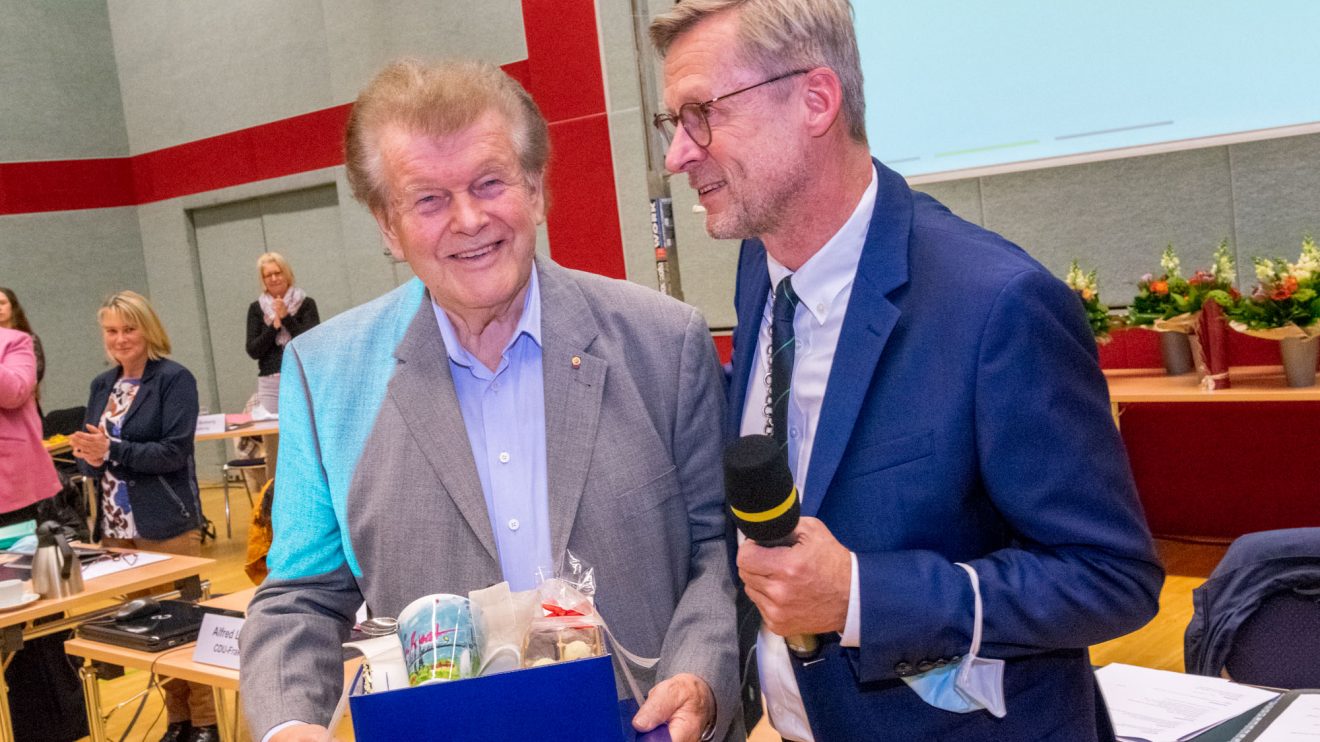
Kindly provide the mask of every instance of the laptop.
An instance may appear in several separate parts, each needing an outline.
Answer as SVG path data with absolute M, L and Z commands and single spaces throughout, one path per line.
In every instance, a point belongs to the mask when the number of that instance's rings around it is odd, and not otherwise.
M 150 615 L 119 622 L 107 618 L 82 624 L 78 629 L 79 637 L 147 652 L 157 652 L 194 641 L 197 637 L 204 615 L 210 611 L 194 603 L 175 600 L 162 600 L 158 611 Z

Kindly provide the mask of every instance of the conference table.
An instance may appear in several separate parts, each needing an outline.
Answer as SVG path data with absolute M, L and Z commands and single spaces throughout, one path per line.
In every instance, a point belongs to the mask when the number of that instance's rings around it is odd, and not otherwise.
M 1206 390 L 1202 385 L 1198 374 L 1194 373 L 1172 376 L 1165 374 L 1162 369 L 1118 369 L 1105 371 L 1114 421 L 1118 425 L 1122 405 L 1132 403 L 1181 403 L 1234 402 L 1243 403 L 1320 401 L 1320 384 L 1307 387 L 1288 387 L 1281 366 L 1239 366 L 1230 368 L 1229 377 L 1232 387 L 1225 389 Z
M 66 654 L 84 658 L 83 678 L 92 742 L 102 742 L 107 739 L 100 711 L 99 672 L 96 663 L 153 672 L 165 677 L 177 678 L 210 686 L 214 693 L 221 740 L 231 742 L 240 738 L 235 715 L 230 714 L 226 692 L 239 692 L 239 671 L 192 660 L 196 642 L 191 642 L 162 652 L 152 653 L 75 637 L 65 643 Z M 257 587 L 253 587 L 205 601 L 201 604 L 229 610 L 245 611 Z M 351 683 L 362 660 L 356 659 L 345 663 L 345 684 Z M 235 718 L 235 726 L 229 723 Z
M 275 476 L 279 434 L 279 426 L 278 419 L 269 420 L 245 422 L 237 425 L 225 424 L 222 429 L 201 431 L 196 434 L 194 440 L 199 442 L 261 436 L 265 451 L 267 481 Z
M 195 600 L 206 597 L 209 586 L 199 578 L 203 569 L 214 563 L 213 559 L 176 555 L 159 555 L 167 557 L 151 563 L 133 566 L 131 561 L 138 552 L 122 549 L 104 549 L 108 554 L 117 555 L 108 561 L 123 561 L 124 567 L 119 571 L 87 579 L 83 592 L 63 598 L 39 599 L 20 608 L 0 613 L 0 668 L 7 667 L 14 653 L 21 649 L 25 641 L 63 631 L 114 609 L 123 596 L 136 591 L 169 588 L 182 599 Z M 0 742 L 14 742 L 12 720 L 8 700 L 8 688 L 0 671 Z M 25 588 L 31 592 L 31 584 L 28 580 Z
M 197 662 L 191 659 L 197 642 L 192 642 L 159 652 L 148 652 L 81 638 L 65 641 L 65 653 L 85 659 L 81 673 L 86 699 L 91 742 L 102 742 L 107 739 L 101 708 L 99 663 L 118 667 L 139 669 L 166 677 L 207 685 L 213 690 L 221 740 L 228 742 L 237 739 L 235 730 L 230 727 L 226 690 L 237 692 L 239 685 L 239 674 L 237 670 Z M 254 587 L 202 602 L 202 604 L 229 610 L 244 611 L 255 591 Z

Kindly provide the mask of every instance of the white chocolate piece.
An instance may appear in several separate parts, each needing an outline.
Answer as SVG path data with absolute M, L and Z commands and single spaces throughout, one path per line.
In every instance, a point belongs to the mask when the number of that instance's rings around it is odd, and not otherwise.
M 561 659 L 565 661 L 581 659 L 593 656 L 593 649 L 587 642 L 579 640 L 571 642 L 564 646 L 561 655 Z

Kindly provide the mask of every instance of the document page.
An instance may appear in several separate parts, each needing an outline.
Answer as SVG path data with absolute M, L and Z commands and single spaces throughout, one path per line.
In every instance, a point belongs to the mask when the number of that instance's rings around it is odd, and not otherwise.
M 124 571 L 129 569 L 159 562 L 171 558 L 168 554 L 145 552 L 133 552 L 127 553 L 113 552 L 98 560 L 82 565 L 82 574 L 84 581 Z
M 1272 723 L 1256 737 L 1256 742 L 1301 742 L 1305 740 L 1312 742 L 1320 738 L 1320 694 L 1304 694 L 1295 698 Z
M 1123 740 L 1144 740 L 1148 742 L 1178 742 L 1243 713 L 1278 696 L 1277 692 L 1237 684 L 1223 679 L 1150 669 L 1116 663 L 1096 670 L 1096 676 L 1112 718 L 1117 736 Z

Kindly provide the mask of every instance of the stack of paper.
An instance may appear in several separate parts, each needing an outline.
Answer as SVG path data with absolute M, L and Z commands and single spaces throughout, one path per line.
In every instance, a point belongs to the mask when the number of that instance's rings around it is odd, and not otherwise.
M 1150 742 L 1179 742 L 1190 738 L 1207 729 L 1244 713 L 1278 696 L 1276 692 L 1238 684 L 1224 679 L 1156 670 L 1115 663 L 1097 670 L 1096 674 L 1119 739 Z
M 278 415 L 265 409 L 261 404 L 256 404 L 251 411 L 251 420 L 255 422 L 274 420 L 278 420 Z
M 1262 723 L 1265 727 L 1255 730 L 1254 742 L 1297 742 L 1320 739 L 1320 692 L 1303 690 L 1289 693 L 1280 700 L 1275 708 Z

